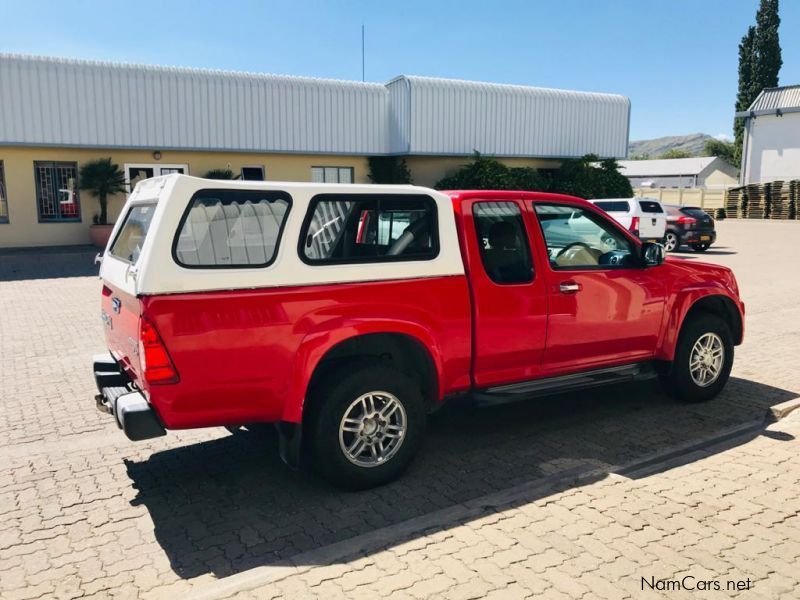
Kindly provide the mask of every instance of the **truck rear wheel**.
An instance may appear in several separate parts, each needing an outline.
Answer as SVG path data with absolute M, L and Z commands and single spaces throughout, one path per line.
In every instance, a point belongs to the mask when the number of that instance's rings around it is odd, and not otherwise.
M 718 316 L 708 313 L 702 313 L 691 317 L 685 322 L 679 337 L 670 373 L 661 379 L 667 391 L 677 398 L 687 402 L 701 402 L 709 400 L 718 395 L 727 382 L 733 364 L 734 350 L 730 329 L 726 322 Z
M 314 392 L 314 404 L 310 411 L 309 422 L 310 443 L 314 464 L 321 475 L 338 487 L 349 489 L 364 489 L 384 484 L 398 477 L 408 466 L 419 449 L 425 427 L 426 415 L 421 389 L 407 376 L 398 370 L 383 366 L 370 366 L 354 371 L 338 371 L 321 383 Z

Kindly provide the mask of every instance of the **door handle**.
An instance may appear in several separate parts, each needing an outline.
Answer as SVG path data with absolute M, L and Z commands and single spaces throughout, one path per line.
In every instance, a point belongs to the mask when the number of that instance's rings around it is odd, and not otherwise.
M 560 293 L 565 294 L 573 294 L 581 290 L 582 288 L 581 284 L 573 281 L 567 281 L 560 283 L 559 288 Z

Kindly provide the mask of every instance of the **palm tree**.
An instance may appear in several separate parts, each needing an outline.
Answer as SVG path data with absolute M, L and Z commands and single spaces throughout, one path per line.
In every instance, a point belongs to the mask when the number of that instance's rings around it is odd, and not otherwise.
M 110 157 L 99 159 L 83 164 L 80 170 L 80 189 L 88 192 L 93 196 L 97 197 L 100 207 L 100 212 L 97 224 L 106 225 L 108 219 L 107 212 L 108 196 L 126 192 L 125 179 L 124 173 L 117 164 L 113 163 Z

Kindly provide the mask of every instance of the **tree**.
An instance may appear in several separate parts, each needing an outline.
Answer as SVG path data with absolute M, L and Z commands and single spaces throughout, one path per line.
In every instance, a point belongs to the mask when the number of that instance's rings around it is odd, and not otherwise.
M 376 156 L 368 158 L 369 170 L 369 178 L 372 183 L 381 184 L 406 184 L 411 183 L 411 175 L 406 163 L 405 159 L 393 156 Z
M 705 142 L 704 153 L 707 156 L 715 156 L 721 158 L 730 164 L 735 165 L 735 155 L 736 147 L 734 143 L 717 139 L 710 139 Z
M 738 89 L 735 108 L 737 112 L 746 111 L 755 97 L 753 93 L 754 85 L 753 81 L 754 59 L 755 27 L 751 26 L 739 44 L 739 70 Z M 735 148 L 734 160 L 737 165 L 741 162 L 741 152 L 743 143 L 744 121 L 740 118 L 734 118 L 734 142 Z
M 638 154 L 634 154 L 629 157 L 629 160 L 639 161 L 640 160 L 650 160 L 651 156 L 647 153 L 640 153 Z
M 756 29 L 754 43 L 754 51 L 757 59 L 754 63 L 753 80 L 755 86 L 754 90 L 755 96 L 763 89 L 778 86 L 780 69 L 782 65 L 782 60 L 779 33 L 780 20 L 779 13 L 779 0 L 761 0 L 760 6 L 756 16 Z
M 689 151 L 673 148 L 663 153 L 659 158 L 664 159 L 677 159 L 690 158 L 693 156 Z
M 779 36 L 779 0 L 761 0 L 756 16 L 756 27 L 749 27 L 739 46 L 739 82 L 736 103 L 736 112 L 746 111 L 761 91 L 766 88 L 775 87 L 779 84 L 779 74 L 782 64 L 782 60 Z M 738 117 L 734 123 L 736 152 L 734 158 L 735 164 L 740 164 L 743 141 L 744 121 Z
M 213 169 L 206 172 L 202 177 L 208 179 L 223 180 L 232 180 L 237 179 L 232 170 L 228 168 L 223 169 Z
M 614 198 L 621 197 L 627 198 L 633 196 L 633 191 L 629 179 L 620 173 L 619 169 L 619 165 L 615 159 L 609 158 L 601 161 L 600 166 L 600 172 L 599 176 L 603 186 L 603 196 L 598 197 Z
M 101 213 L 97 217 L 97 225 L 108 225 L 107 207 L 108 203 L 108 197 L 120 193 L 126 192 L 125 177 L 118 164 L 113 163 L 110 157 L 95 160 L 84 164 L 80 170 L 80 189 L 86 191 L 91 195 L 97 197 Z

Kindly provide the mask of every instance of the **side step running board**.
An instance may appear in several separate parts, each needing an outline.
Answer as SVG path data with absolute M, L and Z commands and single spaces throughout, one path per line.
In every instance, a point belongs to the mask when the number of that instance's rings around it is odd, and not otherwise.
M 652 363 L 638 363 L 616 367 L 606 368 L 560 376 L 514 383 L 475 391 L 471 395 L 477 405 L 489 405 L 498 404 L 553 394 L 625 382 L 651 379 L 657 376 L 657 371 Z

